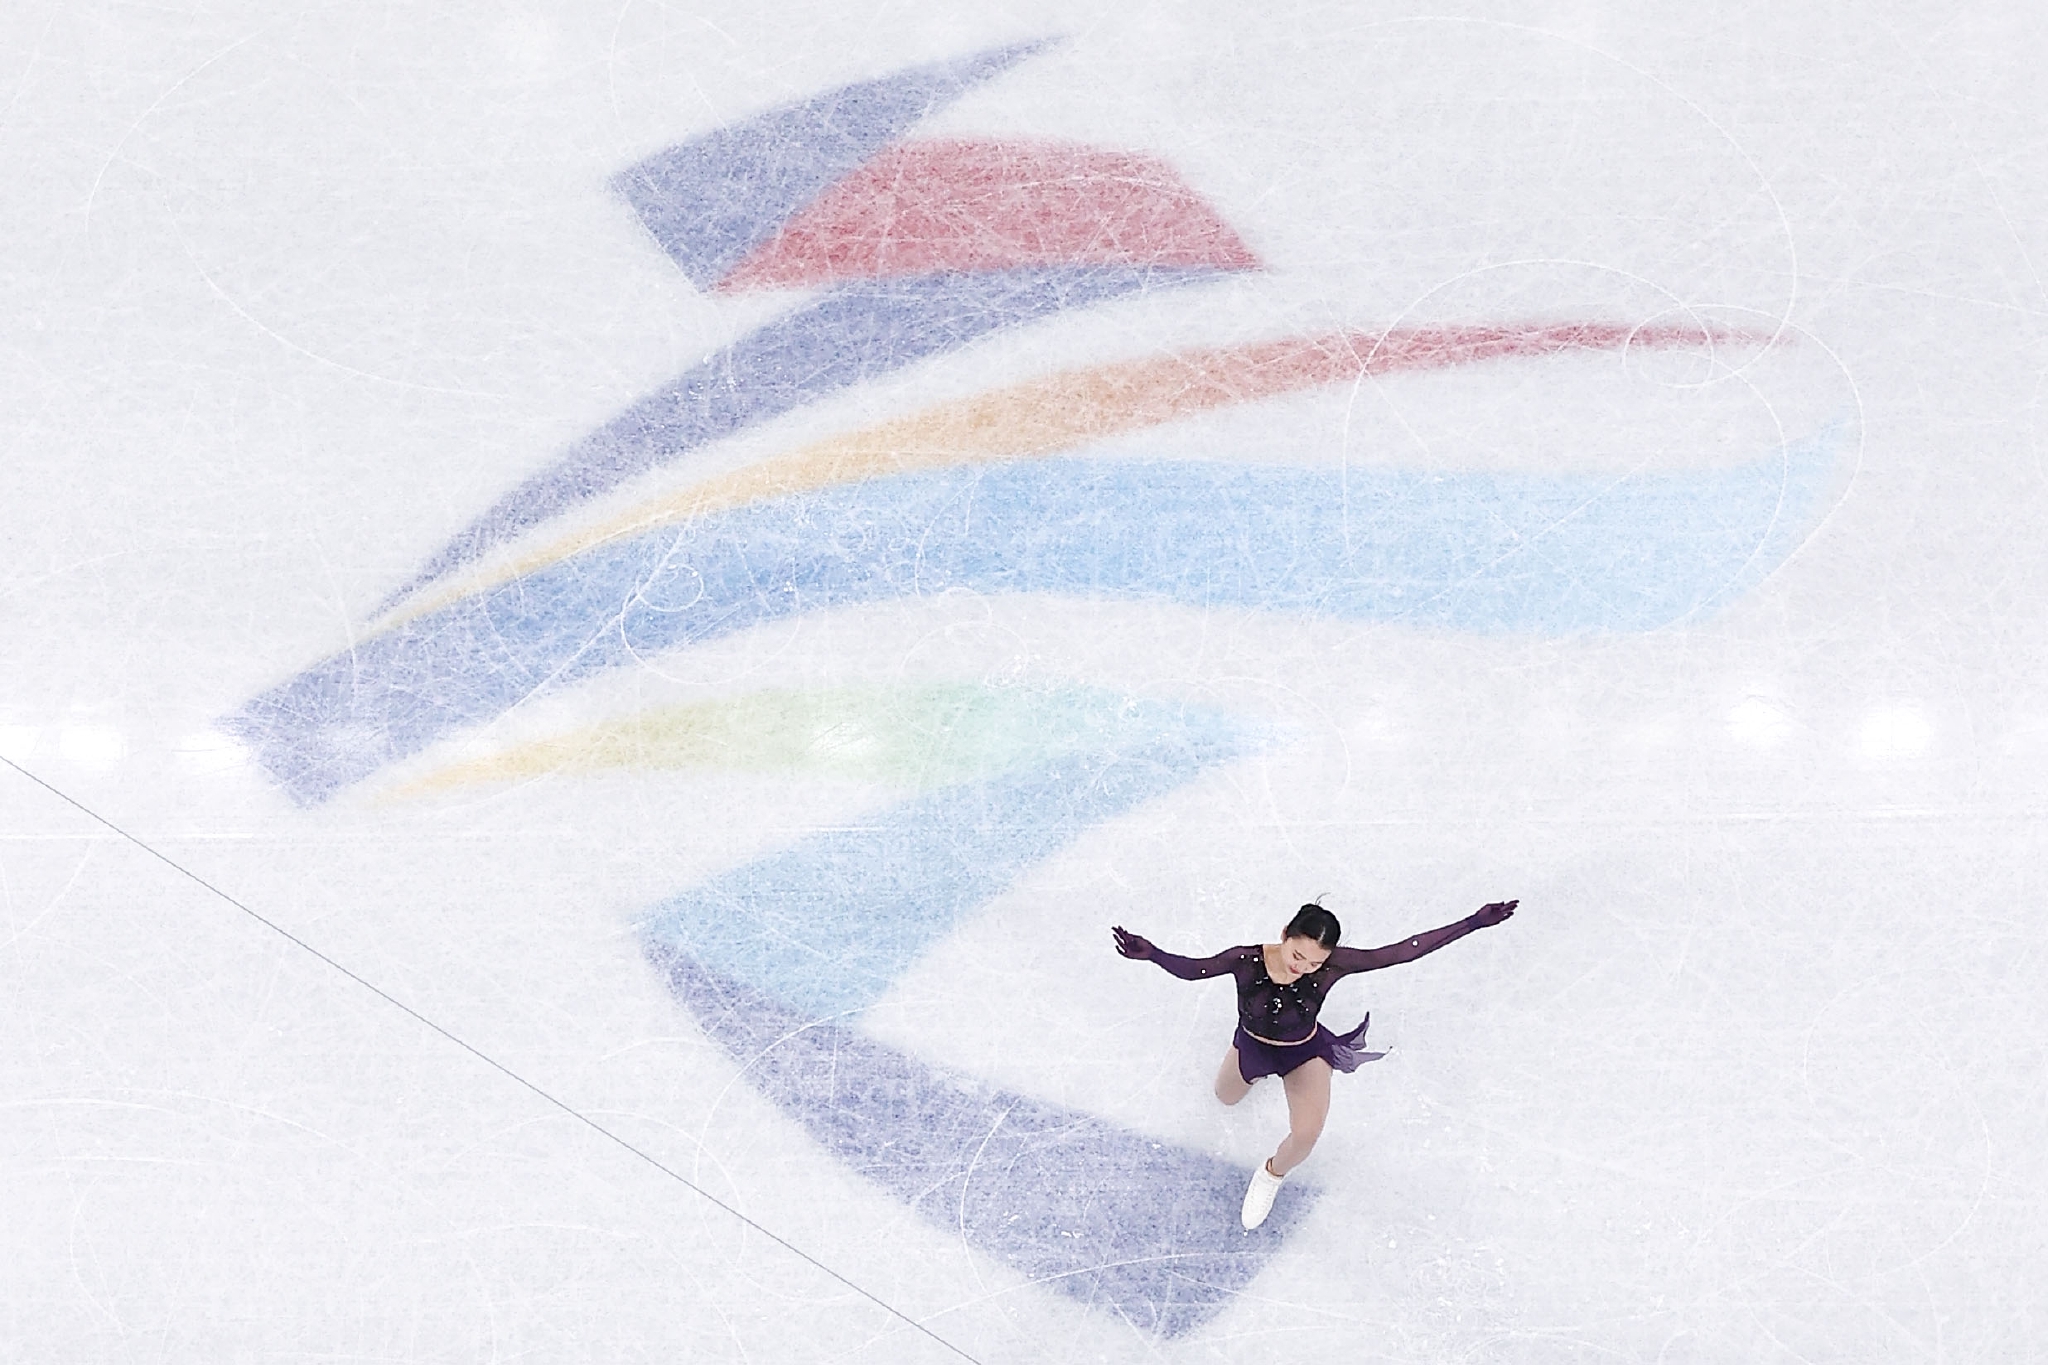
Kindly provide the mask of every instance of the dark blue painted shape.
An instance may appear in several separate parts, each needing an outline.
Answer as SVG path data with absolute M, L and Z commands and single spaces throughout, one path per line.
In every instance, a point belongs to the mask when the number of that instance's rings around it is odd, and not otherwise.
M 1427 628 L 1562 635 L 1654 629 L 1716 608 L 1760 581 L 1805 535 L 1832 474 L 1832 431 L 1762 462 L 1725 470 L 1608 479 L 1352 470 L 1348 473 L 1221 464 L 1050 460 L 945 470 L 825 489 L 744 507 L 593 551 L 375 635 L 258 697 L 222 723 L 253 744 L 258 760 L 295 799 L 311 803 L 460 727 L 490 719 L 525 697 L 664 651 L 804 612 L 953 590 L 1105 596 L 1407 622 Z
M 856 83 L 709 133 L 651 156 L 617 175 L 612 185 L 626 198 L 657 242 L 696 285 L 707 289 L 827 188 L 870 159 L 909 127 L 974 87 L 1052 45 L 1055 39 L 993 49 L 956 60 L 909 69 L 880 79 Z
M 511 538 L 635 476 L 827 395 L 1019 324 L 1136 292 L 1216 277 L 1215 270 L 1081 266 L 903 278 L 849 283 L 740 339 L 574 444 L 562 457 L 512 490 L 462 531 L 378 610 L 387 609 L 420 588 Z
M 687 955 L 710 970 L 754 981 L 783 1005 L 813 1019 L 842 1015 L 871 1005 L 922 952 L 1033 865 L 1069 844 L 1086 829 L 1183 785 L 1202 769 L 1238 757 L 1250 746 L 1227 718 L 1150 707 L 1124 735 L 1105 731 L 1101 746 L 989 780 L 955 785 L 916 797 L 852 828 L 824 833 L 685 892 L 654 911 L 642 929 L 650 943 Z
M 1306 1215 L 1315 1192 L 1295 1180 L 1284 1186 L 1269 1221 L 1251 1234 L 1239 1227 L 1238 1210 L 1251 1170 L 1070 1110 L 941 1071 L 843 1026 L 818 1022 L 671 949 L 649 945 L 649 957 L 704 1028 L 742 1063 L 747 1079 L 832 1154 L 954 1236 L 1046 1287 L 1167 1338 L 1199 1327 L 1243 1290 Z

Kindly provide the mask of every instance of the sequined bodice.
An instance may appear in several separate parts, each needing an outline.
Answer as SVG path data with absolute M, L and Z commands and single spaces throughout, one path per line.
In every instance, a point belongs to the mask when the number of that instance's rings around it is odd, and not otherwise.
M 1358 968 L 1340 960 L 1346 949 L 1336 949 L 1321 967 L 1284 984 L 1273 979 L 1267 969 L 1260 945 L 1242 945 L 1205 959 L 1188 959 L 1158 950 L 1153 959 L 1164 969 L 1182 979 L 1202 979 L 1228 973 L 1236 980 L 1239 1021 L 1247 1031 L 1264 1040 L 1286 1043 L 1306 1041 L 1314 1032 L 1321 1007 L 1334 982 Z
M 1320 967 L 1287 983 L 1276 982 L 1268 972 L 1260 945 L 1235 946 L 1206 959 L 1193 959 L 1169 953 L 1120 929 L 1117 934 L 1142 946 L 1142 955 L 1169 973 L 1186 981 L 1231 975 L 1237 986 L 1239 1020 L 1246 1032 L 1270 1041 L 1284 1043 L 1306 1042 L 1314 1033 L 1319 1012 L 1331 987 L 1345 976 L 1415 960 L 1487 923 L 1497 923 L 1513 910 L 1513 903 L 1506 903 L 1492 920 L 1482 919 L 1483 912 L 1384 947 L 1361 949 L 1344 946 L 1333 947 Z

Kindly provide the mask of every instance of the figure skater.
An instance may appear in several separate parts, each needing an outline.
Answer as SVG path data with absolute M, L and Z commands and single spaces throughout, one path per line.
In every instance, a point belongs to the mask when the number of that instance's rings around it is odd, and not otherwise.
M 1500 924 L 1513 914 L 1519 901 L 1489 903 L 1465 919 L 1385 947 L 1368 949 L 1338 947 L 1341 930 L 1337 918 L 1319 904 L 1305 904 L 1286 926 L 1280 943 L 1234 947 L 1202 960 L 1168 953 L 1119 926 L 1112 928 L 1117 951 L 1127 959 L 1148 960 L 1185 981 L 1230 974 L 1237 984 L 1239 1023 L 1215 1081 L 1214 1093 L 1225 1106 L 1237 1105 L 1261 1077 L 1281 1076 L 1289 1109 L 1290 1133 L 1254 1174 L 1243 1201 L 1240 1220 L 1248 1231 L 1265 1221 L 1284 1178 L 1308 1156 L 1320 1134 L 1330 1106 L 1332 1068 L 1349 1073 L 1361 1063 L 1358 1049 L 1370 1018 L 1341 1036 L 1316 1021 L 1329 989 L 1343 976 L 1413 961 L 1477 929 Z

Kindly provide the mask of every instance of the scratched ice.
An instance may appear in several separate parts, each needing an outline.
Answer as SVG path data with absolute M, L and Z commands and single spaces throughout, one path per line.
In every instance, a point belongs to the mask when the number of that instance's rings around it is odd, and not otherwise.
M 2048 22 L 2018 4 L 1889 16 L 1838 4 L 1727 15 L 1560 1 L 1507 13 L 1289 5 L 785 6 L 98 7 L 29 0 L 0 31 L 8 314 L 0 615 L 0 1356 L 30 1360 L 1384 1361 L 1996 1361 L 2037 1355 L 2048 1257 L 2042 1066 L 2048 618 L 2039 432 L 2048 121 L 2032 85 Z M 1511 895 L 1522 913 L 1425 960 L 1340 984 L 1328 1022 L 1372 1017 L 1376 1063 L 1336 1080 L 1328 1127 L 1257 1233 L 1238 1227 L 1239 1196 L 1288 1123 L 1274 1083 L 1226 1111 L 1209 1088 L 1232 1028 L 1232 992 L 1116 958 L 1112 922 L 1190 955 L 1263 939 L 1322 893 L 1356 944 L 1389 943 Z

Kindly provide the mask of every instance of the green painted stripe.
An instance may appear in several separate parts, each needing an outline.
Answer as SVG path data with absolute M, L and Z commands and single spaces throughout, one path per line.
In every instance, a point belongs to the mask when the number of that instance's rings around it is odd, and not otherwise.
M 1168 708 L 1093 689 L 1012 687 L 953 683 L 909 686 L 767 691 L 624 717 L 446 767 L 401 788 L 398 795 L 415 795 L 481 784 L 517 782 L 549 774 L 698 769 L 802 773 L 890 783 L 921 789 L 981 778 L 1089 747 L 1114 750 L 1120 739 L 1151 731 Z

